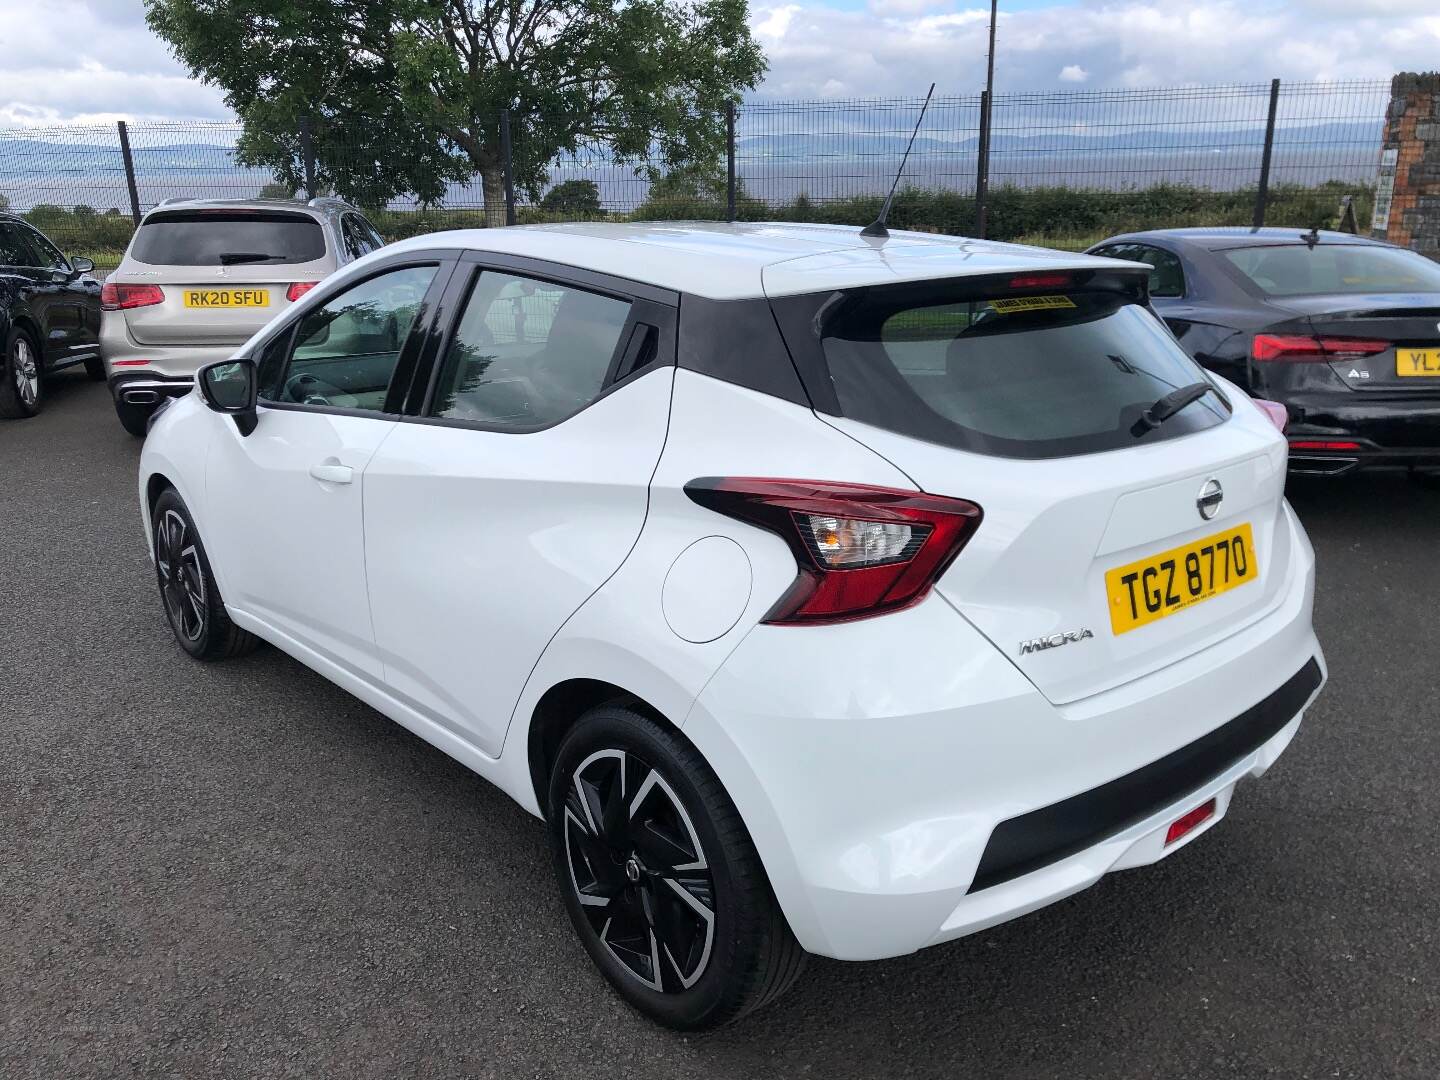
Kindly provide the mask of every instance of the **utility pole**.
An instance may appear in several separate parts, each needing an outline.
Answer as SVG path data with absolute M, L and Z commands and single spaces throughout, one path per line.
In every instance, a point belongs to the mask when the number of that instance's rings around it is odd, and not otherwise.
M 978 149 L 976 206 L 976 230 L 978 238 L 985 239 L 987 232 L 987 202 L 989 175 L 989 155 L 992 136 L 992 110 L 993 102 L 996 28 L 998 13 L 998 0 L 991 0 L 986 85 L 981 105 L 980 134 Z

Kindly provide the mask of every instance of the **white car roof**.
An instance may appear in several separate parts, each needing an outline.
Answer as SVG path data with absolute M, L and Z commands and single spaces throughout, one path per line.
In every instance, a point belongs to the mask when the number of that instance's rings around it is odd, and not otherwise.
M 498 252 L 544 259 L 714 299 L 732 299 L 800 294 L 866 285 L 946 277 L 1063 269 L 1104 268 L 1149 272 L 1135 263 L 1038 248 L 951 236 L 894 230 L 882 241 L 861 236 L 859 227 L 786 223 L 650 222 L 587 222 L 448 231 L 412 237 L 381 249 L 385 255 L 408 249 L 454 248 Z

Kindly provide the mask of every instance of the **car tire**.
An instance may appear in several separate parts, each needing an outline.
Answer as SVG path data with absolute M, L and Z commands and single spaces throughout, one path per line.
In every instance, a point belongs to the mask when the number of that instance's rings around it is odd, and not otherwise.
M 16 419 L 32 417 L 42 409 L 44 395 L 44 384 L 40 352 L 29 333 L 16 326 L 5 337 L 0 355 L 0 417 Z
M 565 736 L 558 750 L 548 786 L 547 819 L 555 872 L 571 920 L 593 962 L 627 1003 L 661 1025 L 678 1030 L 702 1030 L 730 1023 L 778 998 L 801 973 L 807 956 L 788 927 L 739 812 L 704 759 L 682 736 L 632 708 L 607 704 L 588 711 Z
M 92 381 L 103 381 L 108 377 L 103 359 L 96 357 L 85 361 L 83 366 L 87 376 Z
M 157 500 L 150 517 L 157 579 L 166 616 L 178 644 L 195 659 L 204 660 L 231 658 L 253 651 L 260 639 L 233 624 L 227 613 L 197 529 L 187 507 L 174 489 L 167 489 Z
M 124 430 L 133 436 L 144 438 L 147 434 L 149 419 L 154 410 L 150 407 L 135 406 L 120 402 L 116 402 L 115 407 L 116 413 L 120 423 Z

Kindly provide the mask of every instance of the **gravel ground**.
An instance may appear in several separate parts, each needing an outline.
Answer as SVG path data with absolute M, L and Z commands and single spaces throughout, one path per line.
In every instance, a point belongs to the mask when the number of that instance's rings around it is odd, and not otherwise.
M 1163 865 L 1118 874 L 1043 913 L 910 957 L 860 966 L 816 959 L 794 991 L 769 1011 L 718 1035 L 685 1039 L 648 1025 L 611 996 L 572 936 L 549 876 L 540 825 L 460 766 L 273 649 L 229 664 L 196 665 L 171 642 L 145 558 L 133 491 L 138 447 L 115 423 L 104 388 L 74 376 L 54 379 L 51 408 L 37 419 L 0 425 L 0 1008 L 0 1077 L 653 1077 L 956 1076 L 983 1078 L 1432 1078 L 1440 1074 L 1440 891 L 1434 823 L 1440 818 L 1435 700 L 1440 499 L 1393 477 L 1306 485 L 1291 495 L 1320 552 L 1319 625 L 1332 680 L 1286 757 L 1263 782 L 1244 786 L 1224 825 Z

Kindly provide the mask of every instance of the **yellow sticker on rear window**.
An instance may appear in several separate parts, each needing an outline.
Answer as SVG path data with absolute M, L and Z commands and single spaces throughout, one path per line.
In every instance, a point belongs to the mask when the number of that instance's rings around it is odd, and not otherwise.
M 990 301 L 992 308 L 998 313 L 1010 313 L 1052 309 L 1072 309 L 1076 307 L 1075 303 L 1068 297 L 1060 295 L 1034 296 L 997 299 Z

